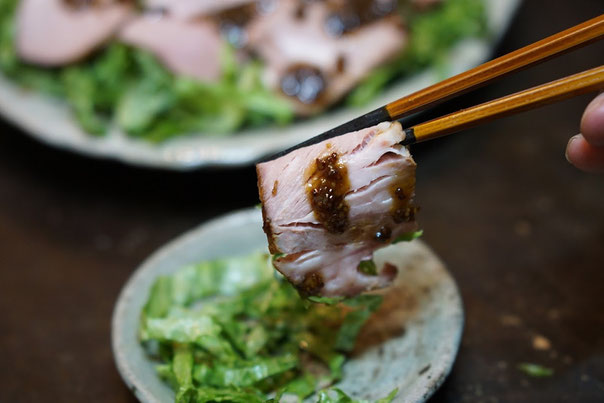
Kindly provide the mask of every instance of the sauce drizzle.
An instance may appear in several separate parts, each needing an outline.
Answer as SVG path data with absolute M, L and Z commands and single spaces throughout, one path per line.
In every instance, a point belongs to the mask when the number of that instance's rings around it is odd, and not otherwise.
M 79 10 L 94 7 L 99 7 L 109 5 L 115 3 L 120 3 L 127 4 L 131 2 L 131 0 L 63 0 L 63 4 L 73 9 Z
M 299 64 L 290 67 L 283 76 L 280 83 L 281 91 L 287 96 L 292 97 L 305 104 L 310 104 L 318 101 L 325 90 L 326 85 L 326 81 L 323 75 L 319 69 L 309 65 Z
M 410 222 L 415 220 L 415 215 L 420 208 L 414 204 L 415 173 L 399 177 L 393 184 L 390 189 L 390 191 L 393 201 L 391 212 L 393 218 L 396 223 Z
M 300 284 L 295 285 L 299 292 L 303 297 L 317 295 L 319 294 L 324 285 L 323 279 L 320 273 L 313 272 L 305 275 L 304 278 Z
M 345 199 L 345 195 L 349 191 L 350 185 L 346 166 L 340 161 L 337 153 L 333 152 L 322 157 L 316 159 L 314 166 L 307 182 L 308 194 L 308 198 L 314 213 L 318 220 L 328 232 L 336 234 L 341 234 L 349 227 L 349 206 Z
M 325 28 L 328 33 L 334 37 L 338 37 L 351 32 L 365 25 L 395 13 L 397 6 L 397 0 L 349 0 L 343 3 L 331 0 L 328 4 L 331 10 L 325 22 Z
M 257 6 L 253 3 L 236 6 L 219 12 L 214 15 L 214 19 L 218 22 L 220 29 L 222 35 L 226 41 L 236 48 L 243 48 L 248 43 L 248 35 L 246 29 L 247 24 L 258 14 Z

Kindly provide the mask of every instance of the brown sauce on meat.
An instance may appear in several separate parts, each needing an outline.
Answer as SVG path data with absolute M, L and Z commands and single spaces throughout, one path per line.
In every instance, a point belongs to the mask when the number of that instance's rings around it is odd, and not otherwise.
M 131 3 L 131 0 L 63 0 L 63 3 L 69 7 L 76 10 L 85 9 L 92 7 L 99 7 L 109 5 L 115 3 L 121 3 L 126 4 Z
M 302 282 L 296 285 L 296 287 L 301 295 L 305 297 L 309 296 L 318 295 L 323 287 L 324 283 L 322 276 L 318 272 L 313 272 L 305 275 L 305 276 Z
M 330 12 L 325 22 L 325 29 L 331 35 L 337 37 L 347 34 L 365 25 L 395 13 L 397 8 L 397 0 L 349 0 L 344 2 L 333 0 L 328 2 L 328 7 L 330 8 Z
M 270 218 L 266 217 L 266 215 L 263 207 L 263 225 L 262 227 L 267 237 L 268 243 L 269 251 L 271 254 L 275 254 L 280 253 L 280 252 L 275 243 L 274 236 L 272 229 L 271 222 Z
M 235 47 L 240 48 L 244 47 L 248 41 L 248 37 L 246 29 L 247 24 L 258 15 L 258 9 L 256 3 L 250 3 L 230 8 L 216 13 L 213 17 L 217 22 L 220 28 L 220 31 L 225 40 Z
M 333 152 L 317 159 L 311 168 L 311 172 L 307 184 L 309 201 L 316 217 L 328 232 L 338 234 L 343 233 L 348 228 L 349 222 L 349 206 L 345 199 L 345 195 L 349 191 L 350 185 L 346 166 L 340 161 L 337 153 Z
M 414 203 L 415 175 L 407 175 L 394 182 L 390 189 L 390 191 L 393 201 L 391 212 L 394 220 L 397 223 L 410 222 L 415 220 L 415 216 L 419 208 Z
M 260 198 L 261 206 L 263 221 L 263 225 L 262 227 L 267 237 L 268 242 L 269 250 L 271 254 L 276 254 L 280 252 L 275 243 L 275 240 L 272 228 L 272 224 L 270 219 L 267 214 L 265 206 L 265 202 L 262 190 L 263 186 L 261 181 L 261 177 L 257 171 L 258 181 L 258 188 L 260 191 Z
M 292 97 L 305 104 L 311 104 L 319 101 L 326 88 L 326 81 L 323 75 L 319 69 L 309 65 L 299 64 L 291 67 L 286 71 L 281 80 L 280 85 L 281 91 L 287 96 Z
M 386 242 L 390 239 L 392 235 L 392 231 L 389 227 L 385 226 L 381 226 L 376 232 L 374 236 L 374 240 L 381 242 Z
M 346 60 L 344 56 L 340 55 L 337 60 L 336 65 L 336 70 L 338 73 L 342 73 L 345 71 L 346 65 Z

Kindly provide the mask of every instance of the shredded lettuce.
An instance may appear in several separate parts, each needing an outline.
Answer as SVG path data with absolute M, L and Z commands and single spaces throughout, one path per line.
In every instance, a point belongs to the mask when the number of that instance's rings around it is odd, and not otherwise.
M 326 392 L 317 391 L 318 385 L 330 385 L 341 379 L 346 356 L 354 347 L 358 333 L 369 316 L 381 304 L 381 297 L 374 295 L 364 295 L 349 299 L 335 298 L 320 298 L 314 304 L 300 298 L 296 290 L 285 280 L 273 276 L 269 255 L 254 253 L 247 256 L 213 260 L 185 266 L 171 275 L 158 277 L 150 290 L 148 299 L 142 311 L 139 331 L 141 343 L 149 355 L 159 361 L 156 369 L 158 376 L 175 390 L 175 402 L 251 402 L 280 401 L 285 395 L 305 399 L 317 392 L 317 400 L 325 402 L 356 402 L 337 389 Z
M 0 4 L 0 72 L 26 88 L 63 98 L 71 108 L 73 115 L 83 129 L 93 135 L 104 135 L 114 123 L 128 135 L 151 142 L 161 142 L 177 136 L 199 133 L 223 136 L 245 127 L 256 127 L 269 124 L 285 125 L 292 121 L 294 114 L 290 105 L 263 85 L 261 78 L 262 66 L 258 61 L 239 63 L 232 48 L 225 47 L 221 59 L 223 75 L 217 82 L 208 83 L 175 76 L 166 70 L 157 59 L 144 51 L 113 42 L 83 61 L 62 68 L 46 68 L 30 65 L 19 60 L 15 48 L 15 11 L 18 0 L 2 0 Z M 348 96 L 348 103 L 356 105 L 365 104 L 394 79 L 414 72 L 428 65 L 441 63 L 447 50 L 460 38 L 485 34 L 485 20 L 483 0 L 446 0 L 443 4 L 427 12 L 416 12 L 402 1 L 405 18 L 410 28 L 410 42 L 404 54 L 391 63 L 375 70 Z
M 239 387 L 252 386 L 258 382 L 270 377 L 295 368 L 299 366 L 299 360 L 297 356 L 293 354 L 284 354 L 280 356 L 257 359 L 246 361 L 238 361 L 234 364 L 232 363 L 220 365 L 215 364 L 211 366 L 207 364 L 202 364 L 195 367 L 194 379 L 199 383 L 217 387 L 224 387 L 235 386 Z
M 342 297 L 331 297 L 313 296 L 309 296 L 308 299 L 309 300 L 316 303 L 320 303 L 328 305 L 335 305 L 341 302 L 346 298 Z
M 530 363 L 522 363 L 518 365 L 518 369 L 523 372 L 527 375 L 533 377 L 541 378 L 542 377 L 549 377 L 554 374 L 554 370 L 550 368 L 538 364 Z

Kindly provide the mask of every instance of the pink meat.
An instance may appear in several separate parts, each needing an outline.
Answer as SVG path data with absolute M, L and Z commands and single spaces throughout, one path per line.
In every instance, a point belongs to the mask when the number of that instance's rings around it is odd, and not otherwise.
M 398 15 L 392 15 L 362 26 L 353 32 L 339 36 L 330 34 L 326 28 L 330 10 L 326 2 L 301 2 L 297 0 L 281 0 L 273 11 L 254 20 L 249 26 L 249 44 L 260 56 L 266 64 L 265 83 L 279 93 L 283 77 L 290 68 L 301 65 L 314 67 L 319 70 L 326 84 L 325 93 L 312 102 L 302 102 L 294 98 L 288 98 L 298 113 L 305 115 L 317 112 L 340 99 L 375 68 L 390 60 L 402 51 L 407 42 L 407 34 Z
M 132 8 L 128 3 L 113 1 L 100 1 L 93 5 L 77 7 L 68 5 L 66 0 L 22 0 L 19 5 L 16 18 L 17 24 L 17 52 L 24 61 L 45 66 L 58 66 L 77 61 L 85 57 L 100 45 L 106 42 L 131 15 Z
M 151 14 L 141 16 L 125 26 L 120 33 L 120 39 L 126 43 L 146 50 L 152 53 L 175 74 L 191 77 L 203 81 L 210 81 L 218 79 L 221 73 L 220 62 L 220 53 L 223 43 L 216 25 L 208 21 L 202 20 L 186 21 L 166 16 L 157 16 Z
M 321 143 L 300 149 L 278 159 L 257 165 L 258 185 L 263 207 L 264 228 L 268 238 L 270 252 L 276 255 L 273 265 L 304 293 L 328 296 L 351 296 L 363 291 L 383 287 L 391 282 L 395 273 L 389 268 L 381 268 L 377 275 L 367 275 L 357 269 L 361 260 L 370 260 L 375 250 L 386 245 L 401 235 L 416 230 L 414 200 L 415 164 L 407 149 L 399 144 L 405 136 L 399 123 L 384 122 L 377 126 L 337 137 Z M 335 153 L 339 163 L 346 168 L 349 185 L 343 198 L 348 207 L 345 231 L 333 232 L 320 219 L 310 200 L 309 191 L 312 173 L 317 161 Z
M 193 19 L 202 16 L 213 14 L 229 8 L 235 7 L 254 2 L 256 0 L 147 0 L 143 3 L 147 9 L 159 9 L 164 10 L 172 17 L 180 19 Z

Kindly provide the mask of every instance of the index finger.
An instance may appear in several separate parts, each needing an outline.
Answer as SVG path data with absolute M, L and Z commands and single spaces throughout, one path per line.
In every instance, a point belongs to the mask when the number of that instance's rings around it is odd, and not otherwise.
M 594 99 L 587 107 L 583 115 L 581 122 L 581 132 L 588 143 L 594 146 L 600 147 L 604 146 L 604 93 L 602 93 Z

